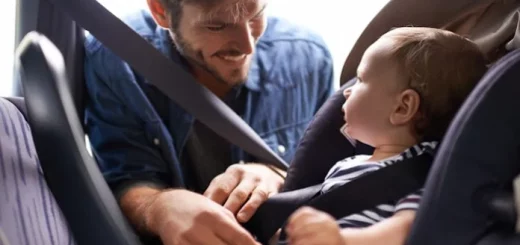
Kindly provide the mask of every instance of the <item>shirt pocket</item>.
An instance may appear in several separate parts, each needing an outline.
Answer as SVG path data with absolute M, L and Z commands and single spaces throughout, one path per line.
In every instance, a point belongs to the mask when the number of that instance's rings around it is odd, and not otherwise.
M 160 150 L 161 146 L 163 142 L 160 141 L 162 141 L 160 131 L 160 126 L 161 126 L 159 121 L 146 121 L 148 122 L 144 122 L 144 131 L 147 143 L 154 148 Z

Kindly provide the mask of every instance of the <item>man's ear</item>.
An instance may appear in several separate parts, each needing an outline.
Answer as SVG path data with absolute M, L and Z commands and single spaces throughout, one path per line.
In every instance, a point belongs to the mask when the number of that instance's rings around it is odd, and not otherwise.
M 163 28 L 168 29 L 170 28 L 169 24 L 170 25 L 168 16 L 162 3 L 158 0 L 147 0 L 147 3 L 149 7 L 151 13 L 153 17 L 157 24 Z
M 390 122 L 394 125 L 401 125 L 411 122 L 418 112 L 420 104 L 421 103 L 419 94 L 415 90 L 407 89 L 399 94 L 397 98 L 397 104 L 394 110 L 390 116 Z

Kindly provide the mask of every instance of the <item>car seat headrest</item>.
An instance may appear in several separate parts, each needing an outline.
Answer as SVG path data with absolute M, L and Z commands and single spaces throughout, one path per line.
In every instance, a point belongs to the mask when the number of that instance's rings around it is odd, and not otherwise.
M 449 30 L 468 37 L 475 42 L 492 62 L 500 58 L 508 52 L 520 47 L 520 33 L 516 32 L 517 28 L 520 27 L 520 1 L 490 1 L 475 6 L 462 13 L 456 18 L 441 28 Z
M 518 48 L 520 44 L 520 33 L 514 32 L 519 25 L 519 11 L 520 1 L 486 0 L 475 1 L 461 0 L 456 1 L 444 0 L 426 0 L 422 1 L 408 0 L 393 0 L 388 3 L 374 18 L 367 26 L 356 42 L 344 63 L 340 78 L 341 86 L 355 76 L 357 67 L 365 50 L 381 36 L 393 28 L 405 26 L 425 26 L 446 29 L 468 37 L 476 42 L 492 62 L 501 57 L 508 51 Z M 406 8 L 406 14 L 403 14 L 402 10 Z M 408 6 L 415 6 L 409 9 Z
M 354 45 L 345 62 L 341 73 L 340 80 L 341 85 L 343 85 L 355 76 L 357 67 L 365 50 L 381 36 L 393 28 L 405 26 L 425 26 L 438 28 L 447 23 L 447 20 L 451 20 L 455 18 L 467 9 L 489 1 L 485 0 L 471 1 L 473 0 L 423 0 L 419 1 L 415 0 L 392 0 L 375 16 L 362 33 Z

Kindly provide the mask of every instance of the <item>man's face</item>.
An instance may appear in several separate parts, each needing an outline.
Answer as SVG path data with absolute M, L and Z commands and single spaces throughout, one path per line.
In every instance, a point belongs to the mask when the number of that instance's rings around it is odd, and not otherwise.
M 209 7 L 187 3 L 182 6 L 182 14 L 177 28 L 173 32 L 173 39 L 180 53 L 189 60 L 197 73 L 197 69 L 207 72 L 216 77 L 218 81 L 231 85 L 242 83 L 246 80 L 256 43 L 265 30 L 266 20 L 264 13 L 267 0 L 222 0 L 218 5 Z

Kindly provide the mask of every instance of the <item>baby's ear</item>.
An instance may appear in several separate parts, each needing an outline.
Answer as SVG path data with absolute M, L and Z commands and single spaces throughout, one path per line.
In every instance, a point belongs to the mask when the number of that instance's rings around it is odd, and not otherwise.
M 412 121 L 418 112 L 420 104 L 421 103 L 419 94 L 415 90 L 411 89 L 406 89 L 397 96 L 397 102 L 395 108 L 393 112 L 390 116 L 390 122 L 395 126 L 406 124 Z

